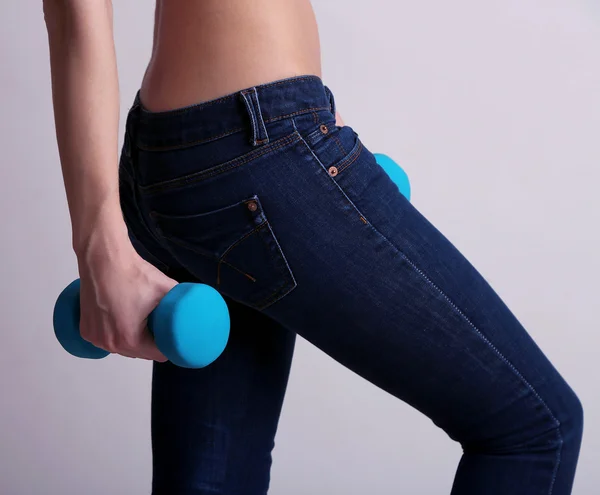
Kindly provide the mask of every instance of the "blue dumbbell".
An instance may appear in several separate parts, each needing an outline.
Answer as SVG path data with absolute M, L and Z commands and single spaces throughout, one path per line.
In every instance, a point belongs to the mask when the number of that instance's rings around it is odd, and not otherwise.
M 175 365 L 187 368 L 202 368 L 213 362 L 224 350 L 229 337 L 230 321 L 228 309 L 225 301 L 215 289 L 205 284 L 180 283 L 167 293 L 148 317 L 148 327 L 153 334 L 159 350 Z M 80 309 L 80 282 L 78 278 L 64 289 L 56 301 L 53 317 L 53 324 L 56 337 L 65 350 L 76 357 L 92 359 L 102 359 L 110 353 L 93 345 L 82 338 L 79 331 Z
M 387 155 L 378 153 L 374 153 L 377 162 L 387 173 L 391 179 L 398 187 L 401 193 L 410 201 L 411 191 L 410 183 L 407 175 L 400 165 L 399 165 Z

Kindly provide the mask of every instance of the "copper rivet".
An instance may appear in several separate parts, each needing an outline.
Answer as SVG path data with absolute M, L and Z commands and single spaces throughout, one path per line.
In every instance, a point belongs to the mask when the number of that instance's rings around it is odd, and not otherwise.
M 256 202 L 254 201 L 250 201 L 247 205 L 249 210 L 253 212 L 257 210 L 258 207 Z
M 338 174 L 338 170 L 335 166 L 331 166 L 328 170 L 330 176 L 334 177 Z
M 321 124 L 320 127 L 320 129 L 323 134 L 327 134 L 328 133 L 328 129 L 326 125 L 325 124 Z

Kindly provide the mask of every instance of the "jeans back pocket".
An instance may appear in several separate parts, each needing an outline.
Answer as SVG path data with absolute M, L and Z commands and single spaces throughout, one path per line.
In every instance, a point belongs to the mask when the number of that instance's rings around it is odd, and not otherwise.
M 258 196 L 255 195 L 244 200 L 216 210 L 183 216 L 167 215 L 156 212 L 150 213 L 158 232 L 177 261 L 202 282 L 213 286 L 222 293 L 237 301 L 260 310 L 264 309 L 280 299 L 296 287 L 296 282 L 282 250 L 269 223 Z

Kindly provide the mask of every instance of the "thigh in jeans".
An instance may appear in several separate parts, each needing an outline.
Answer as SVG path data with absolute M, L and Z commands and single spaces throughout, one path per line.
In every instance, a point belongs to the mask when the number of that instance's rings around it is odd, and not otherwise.
M 158 233 L 161 243 L 188 273 L 218 288 L 226 296 L 271 318 L 286 328 L 301 335 L 348 368 L 422 412 L 465 448 L 452 493 L 459 494 L 564 495 L 570 492 L 578 456 L 582 422 L 578 398 L 484 278 L 428 220 L 402 196 L 351 127 L 337 128 L 330 112 L 293 117 L 294 132 L 267 147 L 183 178 L 149 185 L 143 193 L 151 228 Z

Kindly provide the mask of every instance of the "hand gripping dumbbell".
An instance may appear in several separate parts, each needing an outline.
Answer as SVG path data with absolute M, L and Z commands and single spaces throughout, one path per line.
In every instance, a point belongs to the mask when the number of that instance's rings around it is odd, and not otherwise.
M 148 317 L 148 328 L 152 332 L 158 348 L 172 363 L 181 367 L 192 368 L 202 368 L 213 362 L 224 350 L 229 337 L 230 321 L 227 305 L 221 295 L 213 288 L 205 284 L 193 283 L 180 283 L 168 292 Z M 56 337 L 65 350 L 76 357 L 92 359 L 102 359 L 110 353 L 82 339 L 79 328 L 80 314 L 80 282 L 78 278 L 65 288 L 56 301 L 53 317 L 53 324 Z

